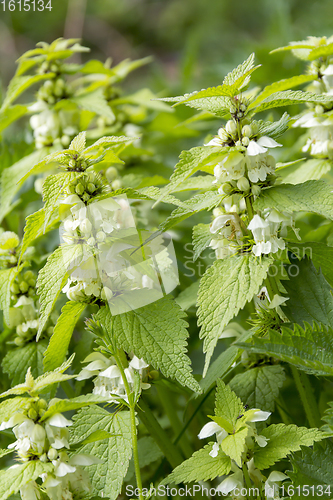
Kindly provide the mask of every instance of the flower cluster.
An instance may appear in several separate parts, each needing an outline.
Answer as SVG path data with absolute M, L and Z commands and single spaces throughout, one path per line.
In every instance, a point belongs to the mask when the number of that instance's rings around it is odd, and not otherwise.
M 16 451 L 18 458 L 21 462 L 27 462 L 33 460 L 39 460 L 44 463 L 49 463 L 53 465 L 52 472 L 43 473 L 41 477 L 43 483 L 41 488 L 35 481 L 31 481 L 21 488 L 21 498 L 28 500 L 40 499 L 40 488 L 46 493 L 51 500 L 57 500 L 62 497 L 71 500 L 76 497 L 74 492 L 81 491 L 90 492 L 90 485 L 84 476 L 80 465 L 90 465 L 95 463 L 95 459 L 85 455 L 75 455 L 69 458 L 67 451 L 69 447 L 69 434 L 68 427 L 72 425 L 72 421 L 67 419 L 60 413 L 54 413 L 49 418 L 42 420 L 47 407 L 47 400 L 36 398 L 23 409 L 14 413 L 10 419 L 1 423 L 0 430 L 11 428 L 17 440 L 7 447 Z M 54 400 L 50 402 L 50 407 L 59 400 Z
M 0 234 L 0 268 L 14 267 L 17 263 L 18 260 L 17 251 L 20 241 L 16 233 L 9 231 L 5 231 Z
M 78 375 L 77 380 L 85 380 L 95 376 L 93 394 L 108 398 L 108 401 L 119 404 L 123 400 L 128 403 L 128 398 L 126 393 L 125 384 L 121 372 L 116 363 L 113 357 L 108 358 L 100 353 L 96 352 L 89 355 L 83 362 L 89 362 Z M 133 356 L 124 372 L 131 391 L 134 391 L 135 377 L 139 375 L 139 386 L 140 390 L 148 389 L 151 385 L 144 381 L 147 377 L 147 369 L 149 366 L 144 360 Z

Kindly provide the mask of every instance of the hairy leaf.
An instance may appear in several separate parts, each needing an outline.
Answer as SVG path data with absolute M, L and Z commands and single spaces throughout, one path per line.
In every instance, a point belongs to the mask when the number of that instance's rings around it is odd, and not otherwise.
M 10 291 L 10 287 L 13 280 L 14 280 L 17 273 L 17 267 L 13 267 L 5 270 L 0 270 L 0 308 L 3 312 L 6 324 L 10 327 L 10 317 L 9 313 L 11 292 Z
M 333 478 L 332 474 L 333 466 L 333 446 L 328 440 L 324 449 L 324 447 L 315 443 L 313 449 L 309 448 L 302 448 L 302 454 L 293 455 L 291 459 L 291 463 L 293 466 L 293 471 L 288 471 L 288 476 L 292 479 L 294 486 L 313 485 L 318 486 L 320 485 L 325 486 L 329 485 L 333 488 Z M 318 493 L 320 493 L 320 489 L 317 489 Z
M 210 231 L 210 224 L 199 224 L 193 227 L 193 248 L 194 250 L 193 261 L 197 260 L 203 251 L 205 249 L 208 247 L 213 237 L 212 233 Z
M 18 492 L 20 488 L 30 481 L 35 480 L 43 473 L 52 472 L 54 468 L 53 464 L 50 462 L 43 462 L 34 460 L 20 464 L 15 467 L 11 467 L 8 469 L 0 471 L 0 500 L 5 500 L 13 494 Z
M 25 375 L 29 367 L 31 367 L 31 373 L 35 378 L 43 374 L 43 355 L 48 343 L 44 340 L 38 342 L 32 341 L 24 346 L 24 347 L 8 351 L 2 362 L 2 367 L 5 373 L 7 373 L 11 381 L 11 385 L 15 385 L 24 382 Z

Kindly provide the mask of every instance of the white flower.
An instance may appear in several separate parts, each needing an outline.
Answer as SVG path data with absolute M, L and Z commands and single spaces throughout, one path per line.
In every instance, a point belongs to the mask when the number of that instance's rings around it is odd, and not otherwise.
M 215 422 L 207 422 L 201 430 L 198 436 L 199 439 L 204 439 L 211 436 L 215 434 L 216 435 L 217 443 L 214 443 L 212 450 L 209 454 L 210 456 L 214 458 L 218 455 L 219 447 L 224 438 L 228 436 L 228 432 Z
M 281 147 L 282 145 L 278 143 L 273 139 L 267 136 L 261 136 L 257 141 L 253 140 L 250 141 L 248 146 L 247 149 L 247 155 L 249 156 L 253 156 L 260 155 L 267 152 L 269 147 L 270 148 Z
M 267 479 L 265 483 L 264 490 L 267 500 L 276 500 L 280 498 L 279 493 L 279 483 L 289 478 L 283 473 L 278 471 L 274 471 L 272 472 L 271 472 Z
M 35 481 L 30 481 L 20 488 L 20 493 L 22 500 L 38 500 L 41 498 L 41 494 Z
M 248 226 L 252 233 L 255 241 L 255 244 L 252 249 L 253 253 L 257 256 L 263 254 L 276 253 L 279 249 L 282 250 L 285 248 L 285 243 L 283 239 L 277 236 L 280 227 L 280 223 L 285 220 L 281 218 L 281 222 L 275 222 L 275 219 L 269 219 L 271 218 L 264 219 L 256 214 L 253 218 Z
M 233 474 L 232 474 L 222 481 L 219 486 L 217 486 L 216 490 L 220 492 L 225 496 L 226 496 L 231 493 L 236 489 L 240 491 L 243 488 L 244 484 L 243 472 L 237 467 L 233 464 L 232 463 L 232 468 Z M 241 497 L 240 493 L 237 497 L 237 498 L 241 498 Z
M 264 421 L 268 419 L 271 414 L 271 412 L 267 412 L 260 410 L 254 409 L 250 410 L 256 412 L 246 420 L 249 422 L 253 422 Z

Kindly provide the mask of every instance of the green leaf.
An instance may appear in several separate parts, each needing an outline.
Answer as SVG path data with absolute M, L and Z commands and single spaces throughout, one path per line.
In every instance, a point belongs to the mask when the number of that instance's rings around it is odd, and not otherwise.
M 17 105 L 7 108 L 0 112 L 0 133 L 9 126 L 9 125 L 23 116 L 27 113 L 27 107 L 22 105 Z
M 185 181 L 173 189 L 173 193 L 177 192 L 181 192 L 195 190 L 210 189 L 214 186 L 213 182 L 215 179 L 215 177 L 207 174 L 208 175 L 198 175 L 194 177 L 186 179 Z
M 76 302 L 70 301 L 65 304 L 55 326 L 54 331 L 47 349 L 44 354 L 44 364 L 45 370 L 50 371 L 54 369 L 64 361 L 73 332 L 76 324 L 87 305 L 82 302 Z
M 283 134 L 289 127 L 289 122 L 290 118 L 288 114 L 284 113 L 280 119 L 281 120 L 279 120 L 275 122 L 267 122 L 259 121 L 259 132 L 258 132 L 261 136 L 265 135 L 269 136 L 273 138 L 277 138 Z
M 295 323 L 293 330 L 285 326 L 281 326 L 281 332 L 270 330 L 268 338 L 252 338 L 252 343 L 239 344 L 241 347 L 276 358 L 289 363 L 304 371 L 319 376 L 333 376 L 333 330 L 322 325 L 313 324 L 313 327 L 305 322 L 305 329 Z
M 166 231 L 178 223 L 184 220 L 198 212 L 204 210 L 211 210 L 220 204 L 224 196 L 215 191 L 209 191 L 197 194 L 188 200 L 184 202 L 181 206 L 174 210 L 171 214 L 160 226 L 160 231 Z M 166 201 L 166 198 L 163 200 Z
M 89 153 L 97 149 L 109 148 L 113 146 L 118 146 L 127 142 L 131 142 L 136 139 L 132 137 L 122 136 L 105 136 L 99 139 L 89 147 L 85 148 L 84 153 L 85 154 Z
M 278 396 L 281 388 L 285 380 L 285 375 L 283 367 L 279 365 L 267 365 L 265 366 L 257 367 L 236 375 L 228 384 L 231 388 L 243 402 L 251 408 L 257 408 L 266 411 L 274 412 L 275 400 Z
M 43 355 L 48 343 L 44 340 L 37 342 L 34 340 L 24 346 L 24 347 L 8 351 L 2 362 L 3 371 L 8 374 L 12 385 L 16 385 L 24 382 L 25 375 L 29 367 L 31 367 L 31 372 L 35 379 L 43 373 Z
M 106 399 L 102 397 L 92 394 L 88 394 L 69 399 L 52 399 L 46 411 L 40 420 L 40 421 L 44 421 L 49 418 L 53 415 L 57 413 L 63 413 L 69 411 L 71 411 L 88 406 L 95 405 L 102 403 L 106 403 Z
M 222 440 L 221 447 L 223 452 L 233 460 L 234 460 L 239 467 L 241 467 L 242 463 L 241 457 L 243 453 L 246 449 L 246 445 L 245 444 L 248 433 L 248 428 L 244 427 L 233 434 L 230 434 Z
M 8 469 L 0 471 L 0 500 L 5 500 L 13 494 L 18 492 L 24 485 L 30 481 L 35 480 L 43 473 L 52 472 L 54 468 L 53 464 L 50 462 L 42 462 L 38 460 L 32 460 Z
M 213 443 L 209 443 L 201 449 L 197 451 L 187 460 L 174 469 L 172 473 L 163 480 L 162 484 L 176 483 L 174 484 L 213 480 L 219 476 L 228 475 L 231 469 L 231 459 L 220 450 L 217 457 L 213 458 L 208 454 L 212 451 Z
M 11 81 L 8 86 L 7 92 L 3 101 L 2 105 L 1 110 L 5 109 L 14 101 L 26 90 L 33 85 L 44 80 L 51 79 L 56 75 L 53 73 L 48 73 L 46 74 L 42 74 L 14 77 Z
M 213 237 L 212 233 L 210 231 L 210 224 L 199 224 L 193 227 L 193 250 L 194 248 L 193 262 L 197 260 L 201 254 L 209 245 Z
M 81 262 L 85 246 L 83 245 L 62 245 L 53 252 L 47 260 L 46 264 L 39 273 L 37 283 L 38 292 L 40 299 L 40 313 L 39 328 L 37 336 L 40 336 L 62 288 L 64 287 L 67 277 L 67 272 L 70 266 L 74 261 L 78 266 L 80 261 Z
M 192 307 L 196 305 L 200 281 L 197 281 L 191 284 L 191 285 L 181 292 L 179 294 L 175 299 L 176 303 L 185 311 Z
M 297 91 L 287 90 L 289 91 L 282 91 L 276 92 L 270 95 L 255 105 L 254 103 L 250 104 L 248 109 L 250 110 L 254 109 L 256 113 L 269 109 L 286 106 L 299 103 L 328 103 L 332 102 L 333 98 L 327 95 L 314 94 L 309 92 Z
M 43 190 L 44 212 L 45 216 L 44 225 L 44 230 L 45 230 L 51 216 L 54 211 L 57 207 L 58 202 L 60 198 L 73 180 L 81 175 L 77 173 L 71 172 L 62 172 L 53 175 L 49 175 L 45 180 L 43 184 Z
M 255 55 L 253 52 L 244 62 L 239 65 L 229 73 L 228 73 L 224 79 L 223 84 L 226 85 L 233 85 L 237 84 L 237 82 L 245 76 L 249 74 L 247 73 L 252 70 L 254 65 L 254 61 Z M 244 82 L 240 85 L 244 86 L 246 85 Z M 238 87 L 241 88 L 243 87 Z
M 217 342 L 225 327 L 229 322 L 253 297 L 258 292 L 259 288 L 266 276 L 272 260 L 269 258 L 256 259 L 253 255 L 245 254 L 238 256 L 232 256 L 222 260 L 216 260 L 212 266 L 207 270 L 201 280 L 198 299 L 199 308 L 198 311 L 198 323 L 201 327 L 200 338 L 204 340 L 204 351 L 206 354 L 206 359 L 203 377 L 207 372 L 210 360 Z
M 279 91 L 284 91 L 311 81 L 315 80 L 318 76 L 314 74 L 303 74 L 305 75 L 300 75 L 278 81 L 265 87 L 262 92 L 258 94 L 254 101 L 251 104 L 251 108 L 255 106 L 271 95 Z
M 13 267 L 5 270 L 0 270 L 0 308 L 3 312 L 6 324 L 10 327 L 10 317 L 9 313 L 11 292 L 10 291 L 10 287 L 13 280 L 14 280 L 17 273 L 18 272 L 17 267 Z
M 38 394 L 44 390 L 51 385 L 74 378 L 76 375 L 69 375 L 62 373 L 69 368 L 75 355 L 74 353 L 70 358 L 59 367 L 53 371 L 45 373 L 36 379 L 33 387 L 32 394 Z
M 45 150 L 41 149 L 30 154 L 24 157 L 10 167 L 3 170 L 1 178 L 0 209 L 0 223 L 8 211 L 14 197 L 20 189 L 23 183 L 22 177 L 29 171 L 33 165 L 40 161 L 45 154 Z
M 152 463 L 156 464 L 162 457 L 163 459 L 163 454 L 153 438 L 150 436 L 144 436 L 138 440 L 138 450 L 140 469 L 144 468 Z M 133 457 L 132 457 L 125 480 L 127 482 L 134 476 L 135 472 Z
M 115 116 L 103 95 L 103 89 L 98 89 L 94 91 L 76 96 L 69 99 L 69 101 L 74 103 L 80 108 L 97 114 L 108 118 L 113 121 L 115 120 Z
M 333 257 L 333 247 L 327 245 L 323 243 L 310 241 L 304 243 L 294 242 L 291 244 L 289 244 L 289 249 L 298 257 L 304 257 L 306 254 L 312 261 L 316 268 L 321 270 L 329 284 L 333 287 L 333 269 L 331 264 Z
M 242 402 L 231 389 L 228 385 L 227 385 L 221 380 L 217 380 L 217 386 L 215 398 L 215 415 L 226 420 L 232 427 L 234 429 L 236 425 L 237 421 L 239 417 L 244 411 L 244 407 Z M 228 432 L 230 431 L 226 429 Z
M 278 461 L 286 457 L 292 452 L 300 450 L 302 446 L 312 446 L 315 441 L 319 441 L 325 438 L 325 434 L 315 428 L 309 429 L 302 427 L 298 427 L 295 425 L 274 424 L 261 431 L 261 434 L 268 439 L 267 445 L 264 447 L 255 446 L 254 455 L 254 465 L 260 470 L 266 469 L 270 467 Z
M 55 224 L 59 221 L 59 214 L 58 207 L 57 207 L 50 216 L 49 222 L 44 231 L 45 216 L 45 212 L 44 208 L 42 208 L 36 212 L 30 215 L 26 219 L 26 224 L 24 230 L 24 234 L 21 246 L 20 255 L 20 262 L 28 247 L 38 238 L 53 228 Z
M 0 422 L 4 422 L 10 419 L 14 413 L 24 408 L 30 404 L 32 400 L 28 397 L 15 397 L 2 401 L 0 404 Z
M 327 440 L 325 448 L 321 445 L 315 443 L 313 449 L 307 448 L 302 448 L 302 455 L 293 455 L 291 459 L 291 463 L 293 466 L 293 471 L 288 471 L 288 475 L 291 479 L 295 487 L 306 485 L 312 486 L 329 485 L 333 488 L 333 479 L 332 475 L 333 465 L 333 445 Z M 317 493 L 320 493 L 319 488 Z
M 321 45 L 312 49 L 309 54 L 308 56 L 308 60 L 313 60 L 318 59 L 323 57 L 324 58 L 328 56 L 333 54 L 333 43 L 329 43 L 331 44 Z
M 133 351 L 135 355 L 160 370 L 167 377 L 175 378 L 183 385 L 188 387 L 194 391 L 201 391 L 200 386 L 191 374 L 190 361 L 186 354 L 187 324 L 184 320 L 184 313 L 171 297 L 166 297 L 146 306 L 114 317 L 113 329 L 117 345 L 128 352 Z
M 86 132 L 80 132 L 71 142 L 69 146 L 69 149 L 71 149 L 75 151 L 80 152 L 84 150 L 86 143 Z
M 116 500 L 121 491 L 124 478 L 128 468 L 132 452 L 132 443 L 130 425 L 130 413 L 127 411 L 122 411 L 112 414 L 99 407 L 95 406 L 80 410 L 73 418 L 74 423 L 70 430 L 73 442 L 79 442 L 89 437 L 93 432 L 101 430 L 107 431 L 113 435 L 111 438 L 84 445 L 79 452 L 96 456 L 102 460 L 101 464 L 89 466 L 85 468 L 91 479 L 95 492 L 105 494 L 112 500 Z
M 298 184 L 303 183 L 309 180 L 317 180 L 325 176 L 332 168 L 332 164 L 330 160 L 324 159 L 316 159 L 318 158 L 305 161 L 304 160 L 301 164 L 292 162 L 290 166 L 279 169 L 278 168 L 278 172 L 281 176 L 283 180 L 283 183 Z
M 261 194 L 254 203 L 254 209 L 259 210 L 269 207 L 273 207 L 277 210 L 284 211 L 291 213 L 301 211 L 317 213 L 333 220 L 333 206 L 332 187 L 327 182 L 320 180 L 310 180 L 304 183 L 295 185 L 289 184 L 284 184 L 276 186 L 263 190 Z
M 185 181 L 189 177 L 199 170 L 204 168 L 209 163 L 214 162 L 218 163 L 219 159 L 223 158 L 227 148 L 205 146 L 201 147 L 197 147 L 193 148 L 188 151 L 183 151 L 180 156 L 180 160 L 175 167 L 174 173 L 171 176 L 169 184 L 161 190 L 161 195 L 158 201 L 162 200 L 164 196 L 174 191 L 177 186 Z
M 295 259 L 290 259 L 291 263 L 286 269 L 288 275 L 293 274 L 292 279 L 282 282 L 289 300 L 283 306 L 283 311 L 292 322 L 296 322 L 302 326 L 304 322 L 311 324 L 314 322 L 323 324 L 333 328 L 333 303 L 332 290 L 325 279 L 320 270 L 317 271 L 311 261 L 306 257 L 299 261 Z M 292 273 L 297 269 L 297 275 Z M 305 251 L 305 243 L 302 249 Z M 330 252 L 333 254 L 333 247 Z

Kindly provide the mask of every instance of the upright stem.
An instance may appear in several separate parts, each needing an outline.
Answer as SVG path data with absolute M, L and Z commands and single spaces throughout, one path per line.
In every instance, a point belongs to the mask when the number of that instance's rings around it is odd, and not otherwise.
M 308 421 L 311 427 L 320 427 L 321 423 L 321 420 L 316 401 L 314 396 L 312 387 L 309 379 L 307 375 L 303 372 L 298 371 L 296 367 L 290 365 L 291 371 L 303 405 Z
M 138 452 L 137 434 L 136 423 L 135 409 L 135 405 L 128 381 L 125 373 L 124 368 L 119 355 L 114 353 L 114 357 L 121 374 L 124 383 L 126 394 L 128 399 L 130 410 L 131 430 L 132 440 L 133 456 L 137 487 L 139 491 L 139 500 L 144 500 L 142 492 L 142 483 Z
M 250 194 L 249 196 L 245 196 L 245 201 L 248 214 L 249 223 L 251 221 L 254 216 L 254 213 L 252 205 L 251 196 Z
M 252 487 L 251 479 L 250 479 L 248 471 L 246 464 L 247 463 L 243 463 L 242 468 L 246 485 L 248 492 L 249 492 L 248 496 L 251 500 L 253 497 L 251 493 L 250 495 L 250 490 Z

